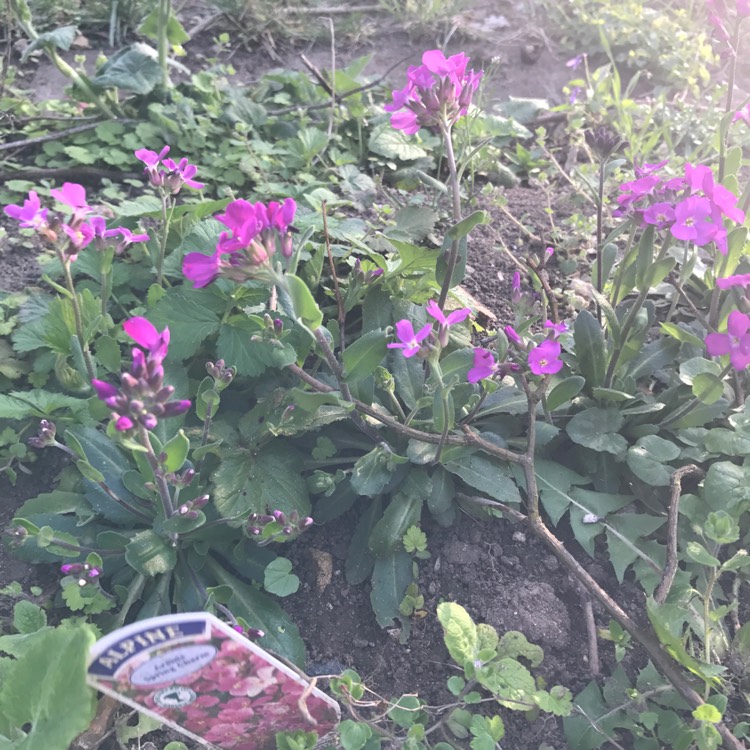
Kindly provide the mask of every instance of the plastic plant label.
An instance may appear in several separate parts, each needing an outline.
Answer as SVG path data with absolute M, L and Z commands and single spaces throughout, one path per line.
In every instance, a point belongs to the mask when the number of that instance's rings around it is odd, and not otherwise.
M 91 647 L 88 680 L 90 685 L 205 745 L 234 750 L 276 750 L 275 734 L 280 731 L 315 731 L 321 738 L 337 726 L 340 714 L 338 704 L 277 659 L 209 613 L 186 613 L 146 619 L 117 630 L 98 641 Z

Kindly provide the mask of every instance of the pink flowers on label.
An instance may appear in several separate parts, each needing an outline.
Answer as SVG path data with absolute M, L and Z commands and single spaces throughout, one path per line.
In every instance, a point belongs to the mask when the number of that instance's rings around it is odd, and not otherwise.
M 424 52 L 421 66 L 410 66 L 407 73 L 408 83 L 402 90 L 393 90 L 393 102 L 384 108 L 391 113 L 391 126 L 408 134 L 416 134 L 421 127 L 438 128 L 442 126 L 448 128 L 467 112 L 473 95 L 477 89 L 483 73 L 466 70 L 469 59 L 463 52 L 447 58 L 439 49 Z

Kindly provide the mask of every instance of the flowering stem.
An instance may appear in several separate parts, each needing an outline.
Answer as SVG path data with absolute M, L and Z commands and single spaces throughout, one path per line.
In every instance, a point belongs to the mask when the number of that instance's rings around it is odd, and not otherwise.
M 605 168 L 606 164 L 603 158 L 599 162 L 599 175 L 596 210 L 596 251 L 597 273 L 596 285 L 597 291 L 601 294 L 603 291 L 603 255 L 602 251 L 603 231 L 603 213 Z M 602 312 L 601 307 L 597 301 L 596 308 L 598 321 L 601 325 L 602 317 Z
M 693 397 L 693 398 L 667 418 L 658 424 L 659 428 L 665 428 L 677 422 L 697 407 L 702 403 L 701 399 L 697 397 Z M 732 364 L 730 362 L 717 377 L 722 380 L 727 376 L 732 369 Z
M 165 478 L 159 461 L 153 450 L 148 430 L 144 427 L 140 425 L 139 432 L 140 442 L 146 449 L 146 458 L 154 474 L 155 482 L 161 501 L 165 520 L 171 518 L 174 512 L 174 509 L 168 485 Z
M 101 274 L 100 278 L 101 288 L 101 313 L 104 318 L 107 314 L 107 308 L 112 289 L 112 263 L 114 252 L 111 248 L 106 248 L 101 257 Z
M 449 168 L 453 208 L 453 220 L 455 224 L 461 221 L 461 213 L 460 190 L 455 155 L 452 142 L 451 126 L 442 123 L 441 131 L 445 145 L 447 163 Z M 444 308 L 450 288 L 458 257 L 460 240 L 454 238 L 447 258 L 445 275 L 438 302 L 440 309 Z
M 67 288 L 70 293 L 70 298 L 73 311 L 76 332 L 83 354 L 84 361 L 89 381 L 96 377 L 96 370 L 84 334 L 81 311 L 70 268 L 70 261 L 59 248 L 56 248 L 57 255 L 62 267 Z
M 719 303 L 721 294 L 721 289 L 715 284 L 711 297 L 709 309 L 708 320 L 711 328 L 716 329 L 718 326 Z M 722 278 L 725 274 L 728 255 L 723 255 L 717 268 L 715 266 L 715 278 Z
M 615 285 L 610 298 L 611 303 L 614 307 L 617 305 L 624 275 L 628 266 L 622 263 L 616 277 Z M 635 237 L 637 226 L 635 222 L 631 221 L 631 227 L 627 242 L 623 256 L 623 260 L 629 257 Z
M 166 249 L 171 221 L 175 206 L 175 201 L 170 199 L 170 195 L 162 188 L 161 197 L 162 229 L 159 246 L 159 256 L 157 262 L 157 276 L 156 283 L 161 287 L 163 278 L 163 267 L 166 254 Z
M 169 43 L 168 34 L 168 29 L 171 12 L 171 0 L 160 0 L 158 13 L 159 17 L 158 52 L 159 64 L 162 76 L 161 85 L 162 90 L 165 94 L 170 85 L 170 81 L 168 67 L 168 55 L 167 55 Z

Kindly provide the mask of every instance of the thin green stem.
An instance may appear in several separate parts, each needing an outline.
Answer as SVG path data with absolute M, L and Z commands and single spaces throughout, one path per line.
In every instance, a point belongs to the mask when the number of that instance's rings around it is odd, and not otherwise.
M 732 109 L 732 105 L 736 74 L 736 70 L 739 48 L 740 29 L 742 18 L 739 14 L 736 19 L 731 42 L 729 43 L 730 53 L 730 62 L 727 86 L 727 94 L 725 102 L 725 115 L 729 113 Z M 725 174 L 726 164 L 726 138 L 727 134 L 726 129 L 721 134 L 719 146 L 719 163 L 718 182 L 722 182 Z
M 154 475 L 156 487 L 161 501 L 165 520 L 171 518 L 174 512 L 174 509 L 168 483 L 165 478 L 159 461 L 153 450 L 148 430 L 144 427 L 140 425 L 139 432 L 140 442 L 146 449 L 146 457 Z
M 138 573 L 136 577 L 128 588 L 128 594 L 120 609 L 120 610 L 113 623 L 113 630 L 123 626 L 129 610 L 132 606 L 139 598 L 145 586 L 146 580 L 144 574 Z
M 453 147 L 451 127 L 443 123 L 441 131 L 445 145 L 447 165 L 449 169 L 453 209 L 453 218 L 455 224 L 461 221 L 461 211 L 460 190 L 455 155 Z M 446 263 L 445 277 L 442 286 L 438 302 L 440 309 L 444 308 L 449 291 L 452 285 L 452 279 L 457 263 L 459 251 L 460 240 L 453 239 Z
M 163 269 L 170 226 L 175 206 L 175 202 L 166 190 L 162 188 L 160 192 L 161 202 L 161 211 L 162 221 L 161 234 L 159 246 L 159 256 L 157 262 L 157 276 L 156 283 L 161 287 L 163 279 Z
M 82 316 L 78 296 L 76 292 L 70 268 L 70 261 L 58 247 L 56 252 L 62 267 L 67 288 L 70 294 L 70 298 L 73 311 L 76 334 L 83 353 L 84 361 L 89 381 L 93 380 L 96 376 L 96 369 L 88 347 L 88 343 L 84 335 Z
M 603 293 L 603 255 L 602 251 L 603 229 L 603 213 L 605 168 L 606 164 L 604 159 L 600 159 L 599 166 L 599 174 L 596 213 L 596 254 L 597 270 L 596 287 L 599 294 Z M 596 308 L 598 321 L 601 325 L 602 317 L 602 312 L 601 307 L 597 302 Z
M 162 76 L 161 85 L 162 90 L 165 94 L 171 85 L 168 67 L 168 50 L 169 46 L 168 31 L 169 21 L 171 13 L 171 0 L 159 0 L 159 10 L 158 15 L 159 19 L 158 34 L 158 58 Z

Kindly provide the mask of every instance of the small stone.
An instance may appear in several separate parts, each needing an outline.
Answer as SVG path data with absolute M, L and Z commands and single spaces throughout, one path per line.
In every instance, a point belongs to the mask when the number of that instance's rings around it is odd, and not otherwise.
M 512 540 L 517 543 L 525 544 L 527 540 L 525 532 L 517 531 L 512 534 Z
M 480 550 L 474 545 L 458 540 L 452 540 L 446 546 L 443 551 L 445 559 L 452 564 L 468 566 L 475 566 L 479 564 L 481 560 Z
M 429 582 L 427 589 L 429 594 L 433 597 L 438 592 L 439 588 L 438 584 L 437 584 L 434 580 Z
M 543 557 L 542 563 L 545 568 L 550 571 L 554 571 L 559 568 L 559 564 L 558 559 L 551 555 Z
M 361 649 L 366 648 L 370 646 L 370 643 L 366 640 L 360 637 L 354 637 L 352 641 L 353 647 Z
M 315 570 L 315 577 L 316 587 L 319 593 L 323 592 L 331 582 L 333 574 L 333 560 L 331 554 L 325 551 L 314 548 L 310 549 L 310 555 L 314 564 Z
M 515 568 L 520 565 L 520 561 L 518 557 L 509 555 L 501 556 L 500 560 L 503 565 L 509 568 Z

